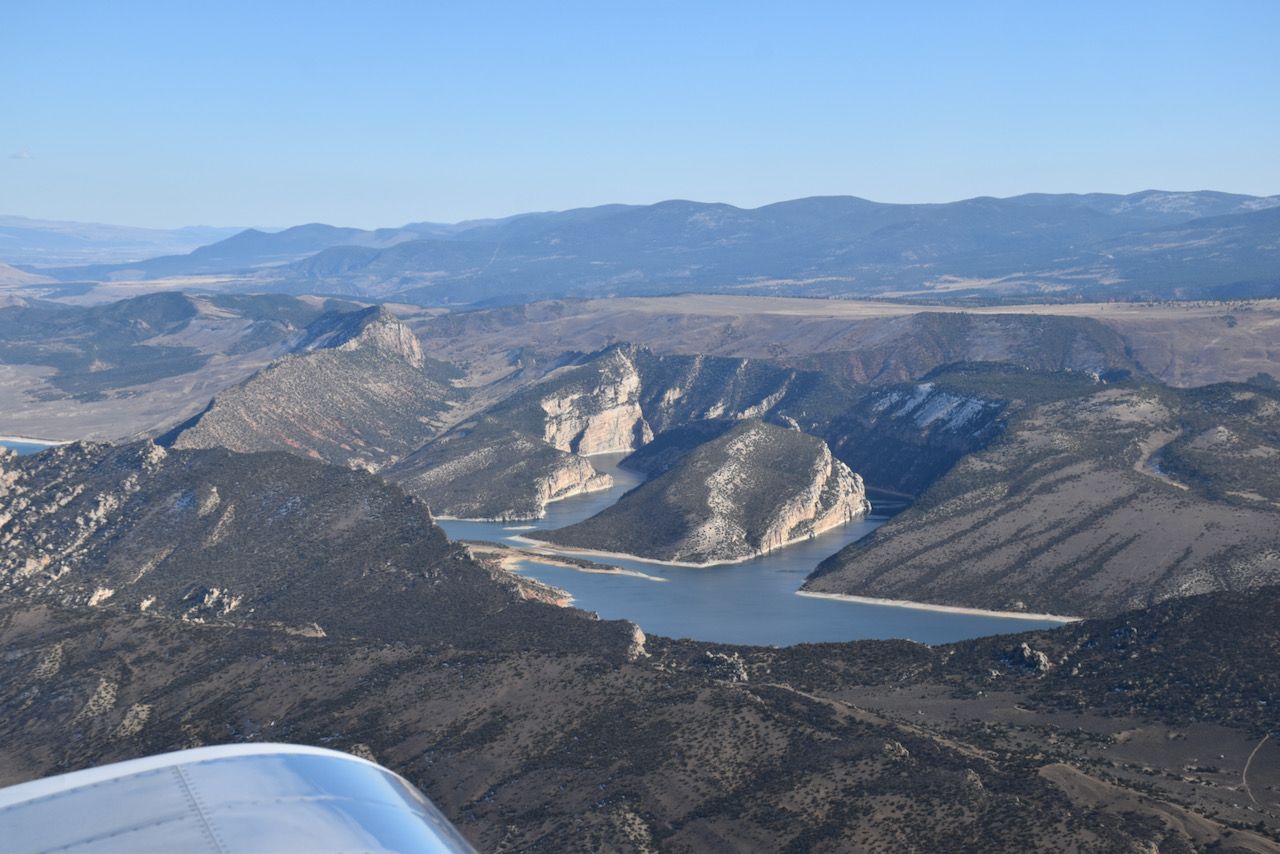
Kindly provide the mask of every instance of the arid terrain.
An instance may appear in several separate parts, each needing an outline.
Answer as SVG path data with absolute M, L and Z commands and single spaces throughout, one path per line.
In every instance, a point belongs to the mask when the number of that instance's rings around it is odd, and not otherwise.
M 1018 316 L 1042 317 L 1064 341 L 1061 350 L 1043 352 L 1038 368 L 1079 367 L 1093 349 L 1095 367 L 1113 346 L 1143 370 L 1171 385 L 1186 386 L 1247 379 L 1261 371 L 1279 377 L 1280 299 L 1263 299 L 1228 302 L 1108 303 L 984 306 L 922 305 L 874 301 L 797 299 L 690 294 L 680 296 L 549 302 L 448 315 L 421 322 L 427 349 L 446 360 L 479 364 L 503 348 L 523 347 L 537 352 L 571 349 L 589 352 L 623 340 L 667 353 L 695 353 L 804 362 L 805 357 L 846 360 L 853 380 L 877 382 L 913 379 L 939 364 L 958 361 L 1006 361 L 1050 344 L 1032 338 L 1036 328 L 1018 322 Z M 1072 341 L 1073 334 L 1097 340 L 1092 346 Z M 931 318 L 943 325 L 933 330 L 920 325 Z
M 292 296 L 191 296 L 171 293 L 87 308 L 20 300 L 0 309 L 6 388 L 0 435 L 153 437 L 125 445 L 73 444 L 0 463 L 0 633 L 7 644 L 0 704 L 5 782 L 188 745 L 269 739 L 325 744 L 372 757 L 411 778 L 484 850 L 560 850 L 566 837 L 598 850 L 1170 850 L 1275 851 L 1280 844 L 1280 748 L 1273 742 L 1280 504 L 1274 335 L 1279 303 L 950 307 L 713 296 L 550 302 L 459 312 Z M 504 545 L 450 543 L 434 518 L 536 519 L 558 500 L 611 488 L 595 454 L 613 454 L 642 485 L 582 522 L 536 535 L 549 562 L 611 574 L 610 552 L 700 564 L 778 550 L 864 512 L 864 483 L 911 505 L 868 537 L 831 556 L 805 584 L 808 592 L 1091 618 L 1046 631 L 933 646 L 893 640 L 769 648 L 671 640 L 570 608 L 571 594 L 516 572 L 521 554 Z M 587 558 L 551 551 L 557 543 L 604 554 Z
M 170 451 L 145 443 L 118 449 L 77 445 L 37 458 L 4 458 L 2 507 L 9 547 L 0 595 L 2 783 L 178 747 L 261 739 L 323 744 L 374 757 L 418 783 L 481 849 L 562 850 L 566 837 L 600 850 L 1056 849 L 1276 850 L 1280 819 L 1277 749 L 1266 736 L 1275 726 L 1276 669 L 1255 665 L 1276 655 L 1277 587 L 1185 599 L 1099 621 L 936 648 L 894 641 L 768 649 L 670 641 L 538 601 L 543 596 L 446 541 L 419 503 L 371 476 L 279 454 L 239 455 L 217 450 Z

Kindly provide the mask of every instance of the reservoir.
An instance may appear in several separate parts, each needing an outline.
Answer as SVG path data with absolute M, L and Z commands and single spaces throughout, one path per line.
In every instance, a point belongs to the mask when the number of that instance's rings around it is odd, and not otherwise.
M 645 631 L 666 636 L 727 643 L 782 646 L 800 643 L 899 638 L 934 644 L 988 635 L 1055 627 L 1060 623 L 811 598 L 795 593 L 820 561 L 873 531 L 904 506 L 901 500 L 871 491 L 872 514 L 814 538 L 741 563 L 699 568 L 676 567 L 654 562 L 596 557 L 590 559 L 663 579 L 657 581 L 631 574 L 590 573 L 530 560 L 520 561 L 519 570 L 531 577 L 571 593 L 575 606 L 598 613 L 604 619 L 630 619 Z M 451 538 L 522 545 L 512 540 L 529 530 L 557 528 L 585 519 L 611 504 L 642 481 L 642 476 L 617 467 L 622 455 L 596 455 L 590 459 L 598 470 L 612 474 L 616 484 L 609 490 L 552 502 L 544 520 L 508 523 L 461 520 L 438 520 Z

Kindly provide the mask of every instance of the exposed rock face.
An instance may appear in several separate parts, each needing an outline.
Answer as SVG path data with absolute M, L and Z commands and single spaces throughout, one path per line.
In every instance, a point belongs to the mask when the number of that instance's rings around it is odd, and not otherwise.
M 831 444 L 834 453 L 878 487 L 916 495 L 953 466 L 965 454 L 984 447 L 1001 432 L 1007 402 L 951 391 L 929 382 L 878 388 L 862 398 L 820 432 Z
M 811 423 L 823 410 L 838 407 L 845 397 L 818 374 L 801 372 L 753 360 L 672 356 L 663 358 L 629 346 L 613 346 L 583 362 L 554 372 L 544 380 L 520 390 L 434 440 L 385 474 L 429 502 L 436 512 L 452 516 L 513 519 L 542 517 L 547 501 L 608 487 L 611 479 L 596 472 L 583 456 L 600 453 L 633 451 L 650 443 L 658 432 L 709 420 L 724 422 L 766 416 L 781 418 L 791 409 Z
M 824 562 L 804 586 L 811 590 L 977 607 L 1098 617 L 1194 593 L 1241 589 L 1280 582 L 1280 516 L 1274 502 L 1280 494 L 1273 468 L 1262 463 L 1278 454 L 1270 414 L 1280 394 L 1242 386 L 1177 391 L 1129 385 L 1031 406 L 1011 420 L 1007 432 L 985 450 L 966 456 L 913 506 L 875 532 Z M 1235 435 L 1251 437 L 1244 443 L 1223 442 L 1217 453 L 1201 437 L 1200 425 L 1221 424 Z M 1168 472 L 1159 468 L 1160 450 L 1167 447 Z
M 598 473 L 587 458 L 555 448 L 540 439 L 505 428 L 485 416 L 460 425 L 382 473 L 413 494 L 423 498 L 437 515 L 459 518 L 514 520 L 541 518 L 549 501 L 607 488 L 613 484 L 610 475 Z
M 834 457 L 823 441 L 802 433 L 750 420 L 692 451 L 666 473 L 627 494 L 618 503 L 584 522 L 554 531 L 533 532 L 533 536 L 559 545 L 638 555 L 642 557 L 700 564 L 737 560 L 772 551 L 798 539 L 810 537 L 864 514 L 869 508 L 861 478 Z
M 280 450 L 344 465 L 375 470 L 413 451 L 437 432 L 458 393 L 449 385 L 450 368 L 425 359 L 415 335 L 383 307 L 375 307 L 360 311 L 325 316 L 313 323 L 300 343 L 299 352 L 276 361 L 237 386 L 218 395 L 202 413 L 161 438 L 177 448 L 224 447 L 240 451 Z
M 1023 642 L 1014 649 L 1009 651 L 1004 658 L 1005 662 L 1011 666 L 1043 674 L 1052 669 L 1053 665 L 1046 653 L 1032 648 L 1028 643 Z
M 638 398 L 641 380 L 631 351 L 615 347 L 585 365 L 572 366 L 499 402 L 474 418 L 456 426 L 387 471 L 386 476 L 427 501 L 435 512 L 445 516 L 510 520 L 540 518 L 551 501 L 612 486 L 612 478 L 596 471 L 585 455 L 633 450 L 653 438 L 641 410 Z
M 367 473 L 313 463 L 288 454 L 235 454 L 221 449 L 168 451 L 149 442 L 117 447 L 75 444 L 35 457 L 0 457 L 0 597 L 169 618 L 192 623 L 270 626 L 311 637 L 360 635 L 386 642 L 472 637 L 494 647 L 540 643 L 533 637 L 546 630 L 549 640 L 562 633 L 566 650 L 580 632 L 613 650 L 619 661 L 635 653 L 631 623 L 592 621 L 579 612 L 524 601 L 523 580 L 473 561 L 463 546 L 449 542 L 421 502 Z M 567 620 L 558 630 L 542 624 Z
M 389 355 L 398 355 L 411 365 L 420 368 L 424 366 L 426 360 L 417 337 L 385 307 L 374 306 L 360 311 L 328 314 L 314 321 L 294 349 L 300 352 L 322 349 L 333 349 L 341 351 L 352 351 L 364 348 L 372 348 Z
M 582 379 L 591 378 L 591 382 L 558 387 L 548 392 L 539 402 L 545 415 L 544 440 L 557 449 L 584 455 L 634 450 L 652 439 L 653 434 L 643 415 L 639 402 L 641 380 L 634 361 L 628 352 L 620 348 L 611 351 L 598 361 L 593 372 L 580 372 Z
M 648 419 L 657 433 L 694 421 L 722 419 L 733 420 L 766 417 L 781 409 L 804 410 L 807 404 L 817 404 L 817 398 L 830 395 L 834 389 L 825 387 L 815 395 L 815 385 L 823 383 L 821 376 L 811 372 L 802 372 L 758 359 L 700 356 L 658 355 L 646 350 L 637 350 L 637 360 L 641 367 L 643 379 L 642 405 Z

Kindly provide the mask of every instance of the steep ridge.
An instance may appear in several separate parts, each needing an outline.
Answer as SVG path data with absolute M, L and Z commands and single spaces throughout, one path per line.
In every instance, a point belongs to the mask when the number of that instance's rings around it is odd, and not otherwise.
M 836 454 L 878 488 L 916 495 L 953 466 L 965 454 L 983 447 L 1002 431 L 1005 401 L 951 392 L 931 382 L 879 388 L 856 402 L 848 411 L 821 431 Z
M 608 487 L 612 479 L 595 471 L 586 455 L 635 450 L 649 443 L 656 433 L 693 421 L 768 417 L 808 428 L 838 408 L 847 393 L 815 372 L 801 372 L 755 360 L 671 356 L 664 358 L 628 345 L 617 345 L 592 355 L 510 395 L 456 426 L 385 472 L 387 477 L 427 500 L 436 512 L 447 516 L 509 519 L 538 518 L 544 514 L 546 501 Z M 799 423 L 786 412 L 807 419 Z
M 523 519 L 542 517 L 548 501 L 610 487 L 613 479 L 596 471 L 584 455 L 632 450 L 653 438 L 639 406 L 640 378 L 631 352 L 617 347 L 584 364 L 568 368 L 535 385 L 522 389 L 474 418 L 460 423 L 389 470 L 386 476 L 427 501 L 438 514 L 466 518 Z
M 653 434 L 643 415 L 639 400 L 641 380 L 633 355 L 625 349 L 616 348 L 593 362 L 590 371 L 577 371 L 544 387 L 538 394 L 538 403 L 543 413 L 543 440 L 559 450 L 585 455 L 633 450 L 650 440 Z
M 273 627 L 308 636 L 361 637 L 382 642 L 481 642 L 489 647 L 573 649 L 578 636 L 624 653 L 632 639 L 629 624 L 594 622 L 578 612 L 521 600 L 538 597 L 535 587 L 472 561 L 464 547 L 449 542 L 422 503 L 366 473 L 310 462 L 288 454 L 238 454 L 223 450 L 168 450 L 149 442 L 120 446 L 72 444 L 28 458 L 0 452 L 0 598 L 136 613 L 188 622 Z
M 608 488 L 613 482 L 609 475 L 599 473 L 586 458 L 555 448 L 538 437 L 510 429 L 492 417 L 483 415 L 460 424 L 384 471 L 383 476 L 426 501 L 437 515 L 458 518 L 504 520 L 534 519 L 543 516 L 549 501 Z
M 1189 392 L 1131 384 L 1029 406 L 988 449 L 966 456 L 911 507 L 871 535 L 825 561 L 805 584 L 807 590 L 988 608 L 1100 616 L 1194 593 L 1247 588 L 1280 580 L 1280 517 L 1275 480 L 1260 462 L 1280 453 L 1273 442 L 1277 393 L 1244 385 Z M 1216 443 L 1220 431 L 1249 441 Z M 1198 474 L 1180 481 L 1174 472 Z
M 821 371 L 796 369 L 769 359 L 712 357 L 699 355 L 660 355 L 643 348 L 634 348 L 643 379 L 642 409 L 656 434 L 695 421 L 722 419 L 770 418 L 811 429 L 833 415 L 851 398 L 851 388 Z
M 376 470 L 408 454 L 437 433 L 452 402 L 460 397 L 448 381 L 457 374 L 451 367 L 425 358 L 414 334 L 382 306 L 359 311 L 326 315 L 311 324 L 295 348 L 300 351 L 274 362 L 235 387 L 220 393 L 203 412 L 163 436 L 160 441 L 178 448 L 224 447 L 240 451 L 284 450 L 333 463 Z
M 846 411 L 814 431 L 828 441 L 835 453 L 876 487 L 918 496 L 967 454 L 984 449 L 1005 430 L 1008 420 L 1030 405 L 1088 395 L 1108 384 L 1094 372 L 1068 371 L 1036 371 L 1009 364 L 963 363 L 944 366 L 926 375 L 924 382 L 876 387 L 854 402 Z
M 531 537 L 561 546 L 623 553 L 654 559 L 700 564 L 740 560 L 770 551 L 851 520 L 869 510 L 861 478 L 834 457 L 822 441 L 802 433 L 748 419 L 683 457 L 669 471 L 629 492 L 615 504 L 588 520 L 558 530 L 530 532 Z

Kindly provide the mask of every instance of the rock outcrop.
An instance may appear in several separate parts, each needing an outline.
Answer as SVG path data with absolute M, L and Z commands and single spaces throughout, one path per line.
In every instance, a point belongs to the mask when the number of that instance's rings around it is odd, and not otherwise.
M 534 532 L 532 536 L 562 546 L 631 554 L 652 559 L 701 564 L 742 560 L 815 535 L 866 513 L 870 508 L 861 478 L 833 456 L 824 442 L 806 434 L 748 419 L 719 437 L 690 452 L 665 473 L 630 492 L 615 505 L 581 523 L 553 531 Z
M 400 357 L 413 366 L 420 368 L 426 363 L 423 351 L 417 337 L 384 306 L 374 306 L 360 311 L 326 314 L 310 324 L 294 348 L 296 352 L 330 349 L 347 352 L 365 348 L 373 348 L 385 354 Z
M 239 385 L 218 394 L 203 412 L 163 436 L 160 440 L 177 448 L 224 447 L 239 451 L 279 450 L 347 466 L 376 470 L 412 452 L 437 433 L 458 394 L 448 381 L 455 374 L 449 366 L 425 358 L 414 334 L 383 307 L 372 307 L 361 311 L 326 315 L 311 324 L 294 353 L 277 360 Z
M 545 441 L 504 427 L 491 418 L 483 416 L 458 426 L 382 473 L 412 494 L 422 497 L 438 516 L 475 519 L 523 520 L 543 517 L 548 503 L 562 498 L 608 488 L 614 483 L 609 475 L 598 472 L 586 457 L 557 449 Z
M 610 351 L 592 366 L 593 370 L 576 372 L 572 383 L 554 383 L 538 401 L 544 416 L 543 440 L 559 450 L 586 455 L 634 450 L 653 438 L 653 434 L 642 413 L 639 401 L 641 379 L 631 354 L 621 347 Z
M 370 637 L 385 643 L 469 638 L 491 648 L 520 648 L 549 641 L 563 650 L 575 648 L 573 638 L 611 648 L 619 661 L 636 654 L 632 624 L 592 620 L 580 612 L 529 602 L 524 580 L 471 559 L 465 547 L 449 541 L 421 502 L 367 473 L 315 463 L 285 453 L 239 454 L 221 450 L 169 450 L 143 442 L 117 447 L 76 443 L 33 457 L 0 456 L 0 600 L 22 600 L 195 623 L 280 628 L 308 637 Z
M 819 431 L 839 457 L 878 487 L 908 494 L 917 494 L 952 467 L 965 454 L 983 448 L 1002 431 L 1006 401 L 953 391 L 931 382 L 880 387 L 871 391 Z
M 1280 482 L 1265 461 L 1280 457 L 1274 421 L 1280 394 L 1243 385 L 1181 391 L 1129 384 L 1024 407 L 997 442 L 962 459 L 911 507 L 859 542 L 824 561 L 805 584 L 808 590 L 982 608 L 1084 616 L 1104 616 L 1182 596 L 1280 583 Z M 1241 442 L 1205 443 L 1200 425 L 1221 425 Z M 1163 448 L 1163 469 L 1153 467 L 1153 452 Z
M 729 426 L 736 420 L 769 416 L 784 421 L 792 410 L 810 425 L 822 410 L 845 399 L 842 391 L 832 389 L 819 374 L 800 372 L 756 360 L 655 355 L 645 350 L 619 344 L 552 373 L 543 380 L 519 390 L 434 440 L 389 470 L 385 475 L 426 500 L 439 514 L 471 518 L 529 519 L 544 516 L 547 501 L 608 487 L 612 480 L 596 472 L 585 456 L 633 451 L 649 444 L 659 433 L 706 421 Z

